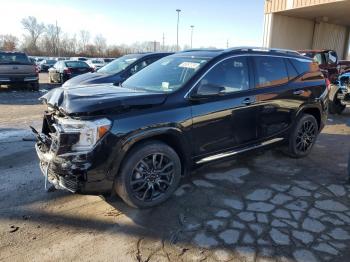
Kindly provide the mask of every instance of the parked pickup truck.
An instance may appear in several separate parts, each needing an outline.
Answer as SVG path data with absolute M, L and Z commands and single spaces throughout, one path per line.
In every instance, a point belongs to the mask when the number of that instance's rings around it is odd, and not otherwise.
M 36 67 L 29 59 L 25 53 L 19 52 L 6 52 L 0 51 L 0 85 L 8 85 L 12 86 L 16 85 L 30 88 L 32 90 L 37 91 L 39 88 L 39 78 L 38 73 Z

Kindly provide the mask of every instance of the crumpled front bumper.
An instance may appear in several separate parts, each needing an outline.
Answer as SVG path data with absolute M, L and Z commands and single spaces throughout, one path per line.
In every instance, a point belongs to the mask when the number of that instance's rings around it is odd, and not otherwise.
M 40 161 L 40 168 L 44 176 L 48 175 L 46 179 L 58 189 L 65 189 L 73 193 L 81 191 L 85 184 L 87 180 L 86 178 L 86 174 L 91 165 L 88 159 L 88 154 L 84 153 L 83 154 L 69 153 L 60 155 L 56 155 L 53 151 L 50 150 L 45 152 L 38 142 L 35 146 L 38 157 Z

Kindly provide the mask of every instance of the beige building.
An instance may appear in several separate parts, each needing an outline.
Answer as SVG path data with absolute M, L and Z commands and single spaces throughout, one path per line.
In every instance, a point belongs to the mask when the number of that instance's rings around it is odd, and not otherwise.
M 340 58 L 347 58 L 349 51 L 350 8 L 350 0 L 265 0 L 265 10 L 263 44 L 265 47 L 284 48 L 297 50 L 302 49 L 331 49 L 336 50 Z

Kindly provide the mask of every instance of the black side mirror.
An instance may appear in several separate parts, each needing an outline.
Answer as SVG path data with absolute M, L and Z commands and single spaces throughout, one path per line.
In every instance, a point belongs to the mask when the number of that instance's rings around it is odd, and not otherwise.
M 212 84 L 200 84 L 198 88 L 197 89 L 196 93 L 195 93 L 190 97 L 199 98 L 203 98 L 213 96 L 223 95 L 224 93 L 225 88 L 224 87 Z
M 335 51 L 329 51 L 328 54 L 328 64 L 332 64 L 330 65 L 336 64 L 338 63 L 338 59 L 337 54 Z

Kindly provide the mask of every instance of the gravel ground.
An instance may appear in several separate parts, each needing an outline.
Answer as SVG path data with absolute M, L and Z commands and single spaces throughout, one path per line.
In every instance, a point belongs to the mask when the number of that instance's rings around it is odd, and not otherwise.
M 252 153 L 230 160 L 196 170 L 190 177 L 183 179 L 182 184 L 171 199 L 161 206 L 146 210 L 136 210 L 128 207 L 117 197 L 109 197 L 72 194 L 62 191 L 47 193 L 43 190 L 44 180 L 40 173 L 32 141 L 23 141 L 23 138 L 31 138 L 28 125 L 40 128 L 43 106 L 36 99 L 53 87 L 45 82 L 46 74 L 41 74 L 41 92 L 0 90 L 0 261 L 216 261 L 346 261 L 350 254 L 350 187 L 348 183 L 347 164 L 350 147 L 350 109 L 341 116 L 330 116 L 327 125 L 309 157 L 300 160 L 290 159 L 277 150 L 268 150 Z

